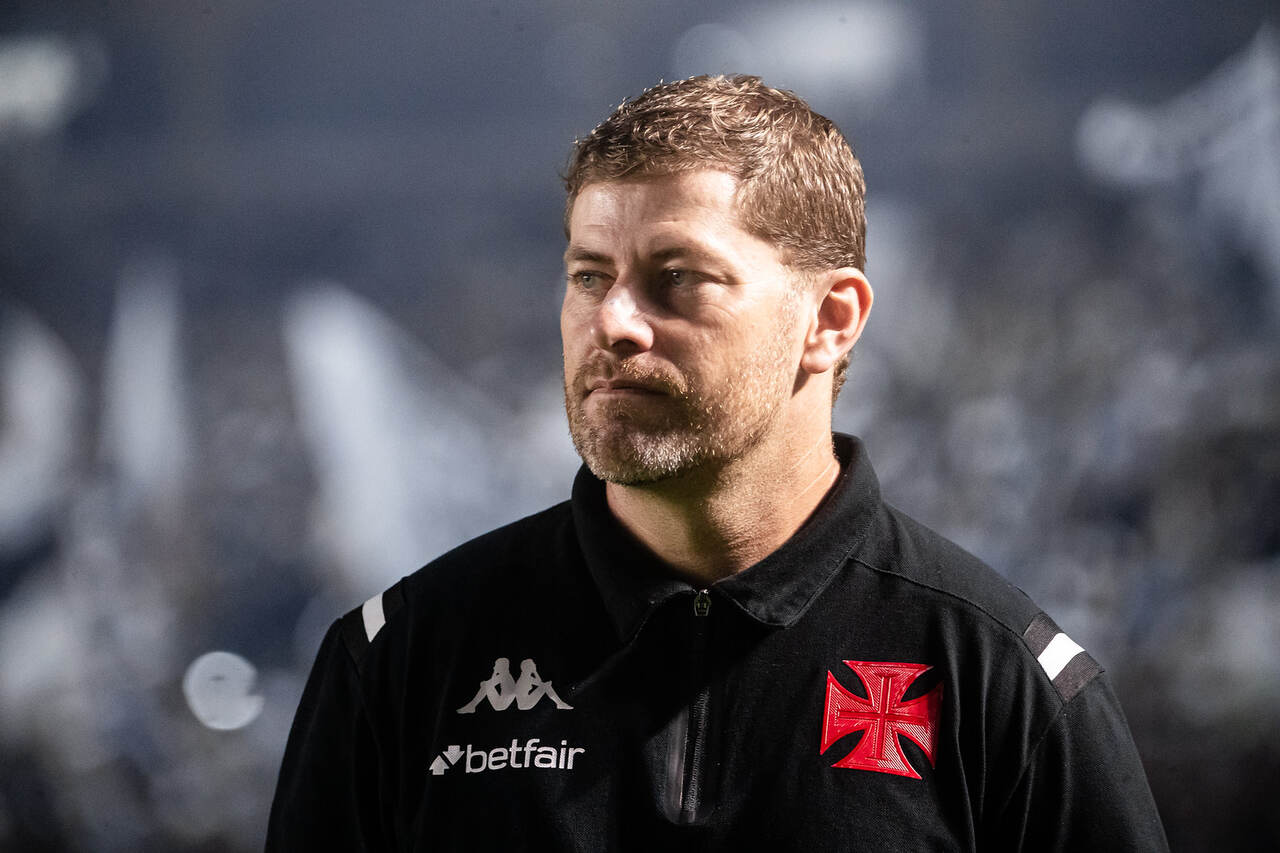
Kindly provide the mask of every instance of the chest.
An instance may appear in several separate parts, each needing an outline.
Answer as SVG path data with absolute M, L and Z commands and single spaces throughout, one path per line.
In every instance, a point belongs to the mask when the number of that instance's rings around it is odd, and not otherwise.
M 708 613 L 690 601 L 656 610 L 637 637 L 624 646 L 546 625 L 473 638 L 453 651 L 451 663 L 410 694 L 383 735 L 396 757 L 386 783 L 394 799 L 398 834 L 410 849 L 488 849 L 613 850 L 761 848 L 792 850 L 972 849 L 983 776 L 961 749 L 962 729 L 973 717 L 958 694 L 954 658 L 927 636 L 908 641 L 882 630 L 768 630 L 711 607 Z

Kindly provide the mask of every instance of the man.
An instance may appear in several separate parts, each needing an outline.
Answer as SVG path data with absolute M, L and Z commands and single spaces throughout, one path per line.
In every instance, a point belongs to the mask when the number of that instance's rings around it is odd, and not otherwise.
M 335 623 L 321 648 L 287 748 L 269 831 L 269 848 L 368 850 L 1161 850 L 1167 846 L 1126 722 L 1099 666 L 1024 596 L 972 557 L 882 502 L 870 463 L 858 440 L 831 434 L 831 405 L 873 301 L 865 266 L 862 168 L 837 129 L 794 96 L 741 76 L 659 84 L 623 106 L 577 145 L 568 172 L 566 288 L 562 312 L 566 409 L 573 441 L 584 461 L 570 501 L 460 546 Z M 523 659 L 521 679 L 510 675 L 511 659 Z

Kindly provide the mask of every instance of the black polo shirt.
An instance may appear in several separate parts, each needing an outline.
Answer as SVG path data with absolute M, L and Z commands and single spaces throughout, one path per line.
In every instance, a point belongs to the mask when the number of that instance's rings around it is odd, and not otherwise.
M 881 501 L 874 473 L 858 440 L 837 435 L 842 477 L 812 518 L 781 548 L 754 566 L 701 591 L 673 577 L 609 514 L 602 484 L 583 469 L 567 502 L 473 540 L 438 559 L 335 623 L 320 649 L 288 743 L 269 827 L 269 850 L 415 850 L 1164 850 L 1168 847 L 1124 717 L 1101 669 L 1023 594 L 973 557 Z

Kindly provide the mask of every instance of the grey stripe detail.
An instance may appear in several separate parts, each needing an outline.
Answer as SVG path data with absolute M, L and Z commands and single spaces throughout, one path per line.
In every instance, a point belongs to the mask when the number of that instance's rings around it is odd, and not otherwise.
M 1102 672 L 1102 668 L 1097 663 L 1087 652 L 1082 652 L 1073 658 L 1052 681 L 1065 702 L 1069 702 L 1091 681 Z
M 1061 630 L 1052 619 L 1042 612 L 1033 619 L 1023 634 L 1023 638 L 1033 655 L 1038 658 L 1044 651 L 1052 640 Z

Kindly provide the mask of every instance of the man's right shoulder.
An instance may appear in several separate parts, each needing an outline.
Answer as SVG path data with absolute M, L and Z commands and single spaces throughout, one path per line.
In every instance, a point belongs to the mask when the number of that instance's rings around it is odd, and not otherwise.
M 491 593 L 493 583 L 511 584 L 526 581 L 530 572 L 551 562 L 561 562 L 578 547 L 570 502 L 566 501 L 494 529 L 463 543 L 434 559 L 403 580 L 407 600 L 423 599 L 440 600 L 442 592 L 455 601 L 470 594 Z
M 485 533 L 459 545 L 347 612 L 340 620 L 343 641 L 357 668 L 361 670 L 368 650 L 387 625 L 396 620 L 429 619 L 432 612 L 446 610 L 453 615 L 473 611 L 495 595 L 518 596 L 525 586 L 562 582 L 565 566 L 576 561 L 577 545 L 570 502 L 566 501 Z

